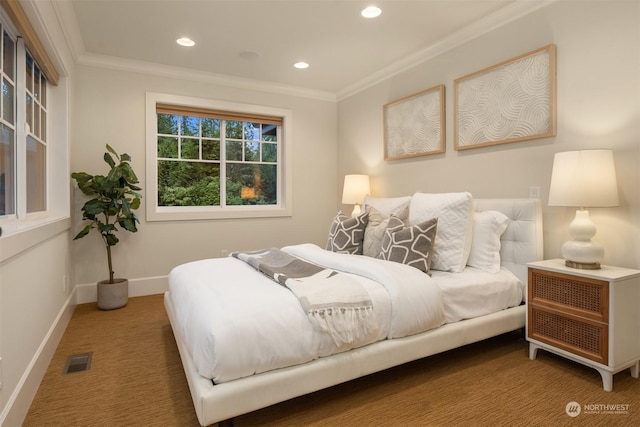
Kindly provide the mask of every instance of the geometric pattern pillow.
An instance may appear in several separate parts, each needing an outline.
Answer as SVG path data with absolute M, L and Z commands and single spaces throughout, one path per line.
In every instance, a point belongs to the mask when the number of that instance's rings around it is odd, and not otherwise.
M 390 214 L 386 214 L 381 212 L 373 206 L 369 206 L 367 212 L 369 213 L 368 222 L 365 230 L 363 246 L 363 255 L 375 258 L 380 253 L 383 237 L 388 226 L 389 220 L 391 215 L 395 216 L 404 221 L 408 220 L 409 210 L 408 202 L 403 205 Z
M 341 211 L 339 211 L 332 222 L 326 247 L 327 250 L 339 253 L 345 253 L 358 255 L 362 255 L 363 249 L 364 232 L 368 221 L 368 213 L 366 212 L 354 218 L 349 217 Z
M 383 239 L 381 251 L 377 258 L 405 264 L 412 266 L 426 273 L 430 271 L 438 219 L 433 218 L 413 226 L 405 226 L 404 222 L 395 216 L 391 216 Z

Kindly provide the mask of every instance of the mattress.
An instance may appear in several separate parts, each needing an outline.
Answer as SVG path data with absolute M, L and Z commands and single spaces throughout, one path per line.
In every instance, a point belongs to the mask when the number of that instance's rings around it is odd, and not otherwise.
M 299 302 L 292 292 L 258 272 L 247 264 L 233 257 L 203 260 L 184 264 L 173 269 L 169 277 L 169 293 L 175 310 L 176 324 L 199 374 L 220 383 L 284 367 L 305 363 L 315 359 L 342 352 L 388 338 L 396 338 L 414 334 L 440 326 L 445 322 L 440 289 L 429 276 L 410 266 L 362 256 L 339 254 L 321 249 L 315 245 L 306 244 L 283 248 L 284 251 L 319 265 L 349 274 L 367 290 L 373 302 L 376 327 L 370 329 L 367 334 L 350 343 L 338 345 L 326 334 L 313 328 Z
M 446 272 L 431 270 L 432 277 L 441 291 L 447 324 L 466 319 L 470 319 L 519 305 L 524 299 L 524 285 L 513 273 L 503 266 L 498 273 L 491 273 L 472 267 L 466 267 L 461 273 Z

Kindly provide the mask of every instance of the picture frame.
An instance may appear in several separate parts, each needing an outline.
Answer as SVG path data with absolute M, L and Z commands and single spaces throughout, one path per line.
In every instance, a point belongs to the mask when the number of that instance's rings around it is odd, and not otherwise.
M 445 110 L 444 85 L 441 84 L 383 105 L 384 160 L 394 160 L 441 153 L 446 151 Z
M 454 150 L 461 150 L 556 136 L 556 46 L 551 44 L 459 78 L 454 81 Z

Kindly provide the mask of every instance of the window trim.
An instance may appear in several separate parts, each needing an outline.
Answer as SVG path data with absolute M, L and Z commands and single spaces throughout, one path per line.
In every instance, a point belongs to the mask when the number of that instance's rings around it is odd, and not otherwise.
M 293 190 L 292 167 L 292 111 L 287 109 L 202 98 L 151 92 L 146 92 L 146 181 L 145 190 L 146 221 L 153 221 L 196 220 L 217 219 L 283 217 L 292 216 L 292 198 Z M 224 111 L 231 113 L 277 117 L 282 118 L 282 139 L 281 148 L 278 152 L 279 175 L 278 186 L 278 192 L 282 195 L 277 206 L 261 205 L 189 207 L 170 207 L 158 206 L 157 199 L 158 195 L 157 180 L 157 121 L 156 106 L 167 104 L 180 107 Z

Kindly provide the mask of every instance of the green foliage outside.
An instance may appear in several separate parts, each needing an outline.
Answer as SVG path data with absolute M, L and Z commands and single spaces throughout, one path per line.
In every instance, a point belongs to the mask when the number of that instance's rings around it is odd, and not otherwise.
M 165 114 L 158 114 L 158 206 L 221 206 L 220 174 L 220 162 L 221 120 Z M 277 203 L 277 146 L 274 127 L 255 123 L 228 120 L 225 124 L 226 180 L 226 205 L 273 205 Z

